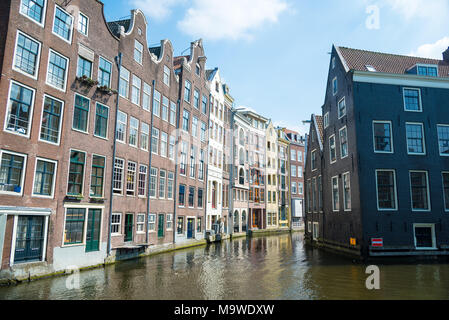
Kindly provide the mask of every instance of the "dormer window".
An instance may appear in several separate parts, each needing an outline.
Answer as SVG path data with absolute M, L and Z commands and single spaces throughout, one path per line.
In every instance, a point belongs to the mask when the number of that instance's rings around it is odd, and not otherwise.
M 368 71 L 373 72 L 377 72 L 377 70 L 371 65 L 367 65 L 365 66 Z
M 433 66 L 417 65 L 417 74 L 422 76 L 437 77 L 438 75 L 438 70 L 437 66 Z

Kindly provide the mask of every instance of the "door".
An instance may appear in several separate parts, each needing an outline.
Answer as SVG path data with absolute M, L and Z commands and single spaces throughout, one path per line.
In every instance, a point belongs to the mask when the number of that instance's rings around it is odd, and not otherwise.
M 37 216 L 19 216 L 17 223 L 16 240 L 14 258 L 15 263 L 35 261 L 41 261 L 43 253 L 44 231 L 44 227 L 45 217 Z
M 159 214 L 158 217 L 158 238 L 163 238 L 164 236 L 164 214 Z
M 187 223 L 187 237 L 188 239 L 192 239 L 194 235 L 194 219 L 192 218 L 188 218 Z
M 101 209 L 89 209 L 88 214 L 87 228 L 86 237 L 86 252 L 99 251 L 100 236 L 101 214 Z
M 126 214 L 125 217 L 125 236 L 124 240 L 125 242 L 129 242 L 133 240 L 133 214 Z

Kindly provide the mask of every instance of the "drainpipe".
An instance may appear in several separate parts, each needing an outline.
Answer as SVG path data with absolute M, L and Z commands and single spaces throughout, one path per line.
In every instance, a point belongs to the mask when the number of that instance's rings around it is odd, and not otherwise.
M 175 160 L 174 184 L 173 187 L 173 207 L 174 205 L 173 212 L 173 244 L 177 243 L 176 242 L 177 226 L 176 213 L 177 205 L 176 207 L 177 197 L 177 189 L 178 165 L 178 161 Z M 177 134 L 179 132 L 180 114 L 180 109 L 181 99 L 178 99 L 177 104 L 176 126 L 176 130 Z M 179 143 L 177 141 L 178 137 L 176 135 L 175 138 L 175 144 L 174 159 L 178 159 L 178 147 Z M 175 225 L 176 222 L 176 227 Z
M 116 103 L 115 118 L 114 130 L 113 135 L 113 151 L 112 160 L 111 177 L 110 194 L 110 198 L 109 205 L 110 211 L 108 225 L 108 235 L 107 252 L 108 257 L 111 252 L 111 240 L 112 218 L 113 196 L 113 187 L 114 173 L 116 153 L 116 142 L 117 122 L 119 106 L 119 93 L 117 93 Z M 122 54 L 123 53 L 119 52 L 118 56 L 115 57 L 115 61 L 118 69 L 117 88 L 119 91 L 120 78 L 121 72 L 122 58 Z
M 205 207 L 205 224 L 207 227 L 207 216 L 208 196 L 208 174 L 209 160 L 208 157 L 205 166 L 206 166 L 204 181 L 206 182 L 205 193 L 206 199 L 204 207 Z M 210 92 L 209 95 L 209 108 L 206 107 L 206 112 L 208 109 L 208 115 L 207 128 L 209 128 L 209 130 L 207 130 L 207 136 L 206 134 L 207 144 L 206 151 L 208 156 L 209 156 L 209 147 L 210 131 L 209 133 L 210 127 L 210 103 L 212 94 Z M 205 230 L 206 232 L 206 227 Z
M 233 108 L 231 106 L 230 112 L 231 110 L 231 127 L 230 125 L 231 131 L 231 135 L 230 154 L 231 162 L 230 160 L 231 165 L 230 176 L 230 186 L 228 194 L 229 204 L 229 213 L 230 221 L 228 221 L 228 230 L 231 237 L 232 237 L 233 232 L 234 228 L 234 220 L 233 215 L 234 203 L 233 199 L 234 183 L 234 164 L 235 166 L 234 159 L 234 124 L 235 112 Z
M 154 94 L 156 81 L 152 80 L 152 95 L 153 99 L 151 101 L 151 111 L 150 109 L 151 114 L 150 129 L 149 137 L 150 141 L 149 146 L 149 164 L 147 174 L 147 210 L 146 214 L 147 218 L 146 239 L 146 244 L 149 244 L 149 225 L 150 203 L 150 186 L 151 176 L 152 154 L 152 140 L 153 120 L 154 116 L 153 115 Z

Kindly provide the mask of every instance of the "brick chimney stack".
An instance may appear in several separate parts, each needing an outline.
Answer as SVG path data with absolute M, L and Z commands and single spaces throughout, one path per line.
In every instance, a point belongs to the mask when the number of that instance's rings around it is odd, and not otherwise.
M 443 52 L 443 60 L 447 62 L 449 62 L 449 46 L 447 50 Z

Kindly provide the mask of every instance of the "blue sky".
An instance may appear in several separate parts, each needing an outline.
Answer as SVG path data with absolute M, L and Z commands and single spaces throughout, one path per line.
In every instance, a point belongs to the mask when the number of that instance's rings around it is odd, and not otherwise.
M 175 54 L 179 55 L 189 47 L 191 41 L 202 38 L 206 52 L 208 68 L 219 67 L 221 74 L 229 86 L 238 106 L 250 107 L 266 117 L 271 118 L 275 124 L 305 133 L 307 129 L 301 122 L 310 118 L 311 113 L 320 113 L 324 100 L 330 51 L 333 44 L 355 48 L 399 54 L 411 54 L 441 59 L 441 54 L 449 45 L 449 0 L 327 0 L 315 1 L 267 0 L 104 0 L 107 21 L 113 20 L 129 15 L 130 9 L 139 8 L 145 12 L 149 25 L 149 44 L 159 43 L 161 39 L 170 39 L 175 47 Z

